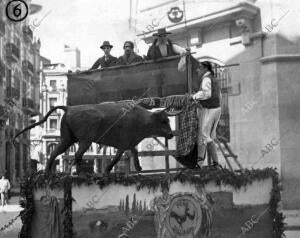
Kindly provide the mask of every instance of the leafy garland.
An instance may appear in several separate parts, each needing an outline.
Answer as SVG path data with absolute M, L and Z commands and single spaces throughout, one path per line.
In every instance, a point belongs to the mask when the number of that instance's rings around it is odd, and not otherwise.
M 33 177 L 29 177 L 24 179 L 21 183 L 20 194 L 23 199 L 20 202 L 20 206 L 25 209 L 21 211 L 20 214 L 23 226 L 22 227 L 20 233 L 20 238 L 31 238 L 31 223 L 34 213 L 34 203 L 33 188 L 34 184 L 33 181 Z
M 21 238 L 31 238 L 30 231 L 31 219 L 34 213 L 33 206 L 33 188 L 45 188 L 45 180 L 51 189 L 56 188 L 64 189 L 64 207 L 63 211 L 64 217 L 64 238 L 71 238 L 73 234 L 72 227 L 72 205 L 73 199 L 71 195 L 71 191 L 72 185 L 92 184 L 96 184 L 102 189 L 108 185 L 116 183 L 126 186 L 135 185 L 137 190 L 145 188 L 155 190 L 161 187 L 168 187 L 172 182 L 179 181 L 182 183 L 203 184 L 213 181 L 218 185 L 224 184 L 233 186 L 236 190 L 251 183 L 256 180 L 260 181 L 265 179 L 272 178 L 272 185 L 271 198 L 269 203 L 270 209 L 270 214 L 272 218 L 273 238 L 280 238 L 284 237 L 284 232 L 285 228 L 284 217 L 282 213 L 278 211 L 279 204 L 281 200 L 281 190 L 279 176 L 276 170 L 272 168 L 245 170 L 244 173 L 238 172 L 232 172 L 226 169 L 214 169 L 204 168 L 198 171 L 184 170 L 178 174 L 164 174 L 147 176 L 137 175 L 127 177 L 121 176 L 116 176 L 102 177 L 91 175 L 87 178 L 77 177 L 73 177 L 63 173 L 55 174 L 46 178 L 43 172 L 38 172 L 27 178 L 21 186 L 21 195 L 23 198 L 21 205 L 24 209 L 21 214 L 23 226 L 21 230 Z

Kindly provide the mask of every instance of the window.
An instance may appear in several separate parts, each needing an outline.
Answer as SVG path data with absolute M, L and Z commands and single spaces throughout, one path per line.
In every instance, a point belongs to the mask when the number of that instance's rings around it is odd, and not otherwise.
M 6 74 L 7 88 L 12 86 L 12 74 L 11 70 L 7 68 Z
M 50 119 L 50 129 L 57 129 L 57 119 Z
M 19 178 L 20 176 L 20 158 L 21 160 L 20 155 L 20 144 L 18 143 L 16 143 L 15 148 L 15 172 L 16 178 Z
M 69 150 L 71 153 L 75 153 L 76 149 L 75 145 L 71 145 L 69 149 Z
M 49 98 L 50 109 L 53 109 L 51 108 L 55 107 L 57 100 L 57 98 Z
M 98 143 L 96 146 L 96 153 L 99 154 L 100 154 L 101 148 L 102 148 Z
M 23 170 L 25 174 L 27 171 L 28 163 L 27 165 L 28 161 L 27 162 L 28 154 L 29 153 L 27 147 L 27 145 L 25 144 L 23 144 L 23 162 L 22 160 L 23 164 Z
M 23 81 L 22 83 L 23 87 L 22 85 L 22 91 L 23 97 L 24 99 L 27 95 L 27 86 L 25 81 Z
M 56 80 L 50 80 L 50 87 L 52 87 L 52 90 L 56 90 Z
M 47 144 L 47 154 L 49 155 L 53 152 L 57 145 L 55 144 L 57 143 L 49 142 Z

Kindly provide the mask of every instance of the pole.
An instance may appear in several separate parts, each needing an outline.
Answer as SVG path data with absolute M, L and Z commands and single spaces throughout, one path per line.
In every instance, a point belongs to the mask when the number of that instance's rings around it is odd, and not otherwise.
M 169 165 L 169 157 L 167 154 L 165 157 L 166 173 L 169 173 L 170 166 Z M 168 139 L 165 138 L 165 145 L 168 149 Z
M 187 79 L 188 93 L 191 94 L 192 92 L 192 69 L 191 56 L 189 53 L 186 57 L 187 71 Z

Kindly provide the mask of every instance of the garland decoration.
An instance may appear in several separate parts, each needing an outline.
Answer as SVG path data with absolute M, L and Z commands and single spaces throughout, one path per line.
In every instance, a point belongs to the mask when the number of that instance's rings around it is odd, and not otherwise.
M 64 219 L 63 223 L 64 227 L 64 233 L 63 237 L 66 238 L 72 238 L 73 234 L 73 230 L 72 215 L 72 201 L 73 203 L 72 194 L 72 185 L 70 177 L 67 177 L 64 182 L 64 207 L 62 211 L 62 212 L 64 215 Z
M 24 198 L 20 201 L 20 205 L 23 209 L 25 209 L 20 212 L 21 220 L 23 225 L 20 232 L 20 238 L 31 238 L 31 222 L 33 217 L 34 211 L 34 198 L 33 193 L 34 187 L 33 179 L 34 181 L 34 174 L 30 177 L 26 178 L 21 182 L 20 193 L 21 197 Z
M 79 186 L 85 184 L 89 185 L 96 184 L 102 189 L 111 184 L 118 184 L 126 186 L 136 186 L 137 190 L 146 188 L 150 190 L 156 190 L 163 187 L 168 188 L 171 183 L 178 181 L 182 183 L 190 183 L 198 186 L 203 185 L 213 181 L 218 185 L 230 185 L 236 189 L 251 184 L 255 181 L 259 181 L 271 178 L 273 187 L 272 186 L 271 197 L 269 204 L 270 209 L 269 211 L 272 219 L 273 235 L 274 238 L 283 238 L 285 229 L 284 216 L 279 210 L 279 204 L 281 200 L 281 189 L 279 177 L 276 169 L 270 168 L 245 170 L 244 173 L 237 171 L 233 172 L 227 169 L 212 169 L 204 167 L 200 170 L 193 170 L 183 169 L 179 174 L 172 174 L 140 175 L 125 176 L 117 175 L 111 175 L 107 177 L 103 177 L 94 175 L 89 175 L 86 177 L 71 176 L 64 173 L 59 173 L 46 177 L 43 172 L 37 172 L 25 180 L 21 187 L 21 195 L 23 198 L 21 204 L 24 209 L 23 213 L 21 214 L 23 226 L 21 232 L 21 238 L 31 238 L 30 233 L 30 225 L 33 214 L 33 188 L 43 188 L 46 180 L 51 189 L 56 188 L 64 189 L 64 207 L 63 211 L 64 217 L 64 238 L 71 238 L 73 234 L 72 227 L 72 203 L 74 200 L 71 195 L 72 184 Z M 209 222 L 210 217 L 206 217 Z

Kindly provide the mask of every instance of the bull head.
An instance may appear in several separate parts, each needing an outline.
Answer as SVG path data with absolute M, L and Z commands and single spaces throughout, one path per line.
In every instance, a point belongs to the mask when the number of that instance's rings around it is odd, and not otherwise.
M 164 137 L 168 139 L 170 139 L 174 136 L 171 129 L 170 124 L 170 122 L 168 116 L 175 116 L 181 113 L 182 111 L 177 112 L 173 113 L 169 112 L 169 107 L 159 111 L 156 111 L 153 113 L 154 119 L 155 117 L 153 126 L 154 125 L 153 129 L 154 135 L 152 136 L 159 136 Z

